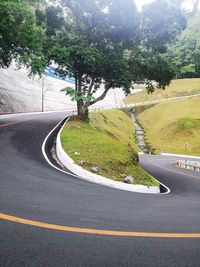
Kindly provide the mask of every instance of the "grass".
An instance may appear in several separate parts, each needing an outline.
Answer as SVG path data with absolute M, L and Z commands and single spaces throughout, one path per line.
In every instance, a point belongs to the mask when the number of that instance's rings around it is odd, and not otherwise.
M 157 153 L 164 152 L 193 155 L 200 156 L 200 96 L 195 98 L 178 100 L 171 102 L 158 104 L 144 111 L 137 116 L 139 122 L 143 127 L 145 131 L 147 140 L 151 146 L 155 149 Z M 186 142 L 188 145 L 187 152 L 184 146 Z
M 135 131 L 133 123 L 129 116 L 128 116 L 121 110 L 116 110 L 110 110 L 104 111 L 94 112 L 90 114 L 90 122 L 91 126 L 92 126 L 99 131 L 107 134 L 113 138 L 113 139 L 117 140 L 122 143 L 125 143 L 130 146 L 133 150 L 138 151 L 138 147 L 135 143 L 135 139 L 134 134 Z
M 154 93 L 152 94 L 148 94 L 145 90 L 139 93 L 132 95 L 128 96 L 124 101 L 125 104 L 129 104 L 156 100 L 181 96 L 191 95 L 200 93 L 200 78 L 192 78 L 188 79 L 183 79 L 173 80 L 169 86 L 164 90 L 160 89 L 156 89 Z
M 79 166 L 82 159 L 88 163 L 84 168 L 90 171 L 92 166 L 99 166 L 99 172 L 98 174 L 117 181 L 122 181 L 124 175 L 131 175 L 134 179 L 134 184 L 143 184 L 149 186 L 158 185 L 158 182 L 151 176 L 144 171 L 138 164 L 138 156 L 133 134 L 134 130 L 132 121 L 122 110 L 112 110 L 108 111 L 103 111 L 91 113 L 90 118 L 90 125 L 77 120 L 68 122 L 65 126 L 61 134 L 61 141 L 64 149 L 67 153 Z M 78 152 L 81 154 L 75 156 L 73 152 Z

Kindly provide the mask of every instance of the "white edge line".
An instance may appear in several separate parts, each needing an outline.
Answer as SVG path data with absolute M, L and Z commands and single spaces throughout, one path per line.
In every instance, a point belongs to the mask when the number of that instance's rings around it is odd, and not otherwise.
M 161 185 L 165 188 L 166 188 L 167 191 L 163 193 L 160 193 L 161 195 L 168 194 L 172 191 L 165 185 L 159 181 L 154 177 L 155 180 Z
M 168 188 L 170 187 L 168 187 L 162 183 L 157 179 L 154 177 L 155 180 L 161 185 L 165 188 L 166 188 L 167 191 L 163 193 L 160 193 L 161 195 L 168 194 L 172 191 Z M 142 154 L 138 154 L 141 155 L 146 155 L 144 153 Z
M 49 133 L 44 140 L 42 146 L 42 153 L 48 164 L 51 166 L 55 169 L 63 173 L 69 174 L 69 175 L 80 178 L 81 177 L 79 177 L 76 175 L 70 172 L 65 171 L 57 167 L 51 162 L 46 154 L 45 149 L 46 141 L 47 141 L 49 137 L 52 133 L 59 125 L 63 120 L 61 120 Z

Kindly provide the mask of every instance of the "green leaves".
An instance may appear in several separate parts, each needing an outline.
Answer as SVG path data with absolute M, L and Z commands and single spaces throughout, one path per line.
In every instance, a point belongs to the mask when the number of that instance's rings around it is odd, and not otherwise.
M 65 94 L 71 96 L 72 98 L 75 94 L 75 89 L 71 87 L 67 87 L 60 90 L 63 92 L 65 92 Z
M 79 106 L 88 106 L 102 100 L 106 95 L 110 88 L 121 87 L 126 94 L 130 94 L 130 89 L 133 81 L 145 80 L 148 92 L 153 92 L 155 88 L 153 80 L 157 82 L 157 87 L 164 89 L 167 86 L 174 75 L 174 70 L 169 60 L 163 55 L 166 51 L 166 43 L 172 41 L 175 37 L 185 26 L 185 21 L 181 14 L 179 7 L 180 1 L 175 2 L 163 0 L 155 2 L 147 6 L 141 14 L 138 13 L 135 5 L 132 0 L 121 0 L 117 1 L 109 0 L 96 1 L 92 0 L 81 1 L 77 0 L 62 0 L 63 8 L 67 8 L 70 12 L 71 24 L 68 32 L 63 32 L 51 39 L 52 43 L 47 51 L 49 59 L 53 59 L 60 67 L 66 70 L 75 77 L 76 83 L 75 89 L 69 88 L 64 89 L 65 93 L 70 96 L 72 100 L 76 100 Z M 100 96 L 95 99 L 94 96 L 99 87 L 103 81 L 106 89 Z
M 101 52 L 94 47 L 90 46 L 90 45 L 83 37 L 73 34 L 64 34 L 64 35 L 52 38 L 51 40 L 52 44 L 49 45 L 48 50 L 48 56 L 52 61 L 52 59 L 60 66 L 66 67 L 69 72 L 76 76 L 77 71 L 83 74 L 88 74 L 92 75 L 97 69 L 100 63 L 101 56 Z
M 18 60 L 18 64 L 25 64 L 30 69 L 32 65 L 32 60 L 37 60 L 37 64 L 33 63 L 34 67 L 34 73 L 41 73 L 41 64 L 38 64 L 40 58 L 45 58 L 42 56 L 43 38 L 44 38 L 42 29 L 36 25 L 36 22 L 33 10 L 34 9 L 30 8 L 29 1 L 24 0 L 20 1 L 8 0 L 10 1 L 1 1 L 0 4 L 0 62 L 0 67 L 8 67 L 13 59 Z M 35 66 L 38 65 L 39 69 Z
M 166 44 L 173 41 L 177 35 L 184 29 L 186 25 L 186 21 L 182 14 L 180 9 L 176 3 L 171 3 L 172 1 L 158 0 L 153 2 L 150 4 L 145 6 L 144 10 L 142 11 L 141 24 L 141 37 L 146 47 L 150 47 L 156 52 L 160 52 L 162 53 L 166 51 Z
M 90 96 L 86 96 L 80 93 L 77 93 L 75 89 L 71 87 L 67 87 L 60 90 L 63 92 L 65 92 L 65 94 L 70 96 L 72 101 L 79 101 L 81 100 L 85 102 L 88 102 L 95 99 L 94 97 Z
M 166 43 L 171 42 L 175 37 L 185 26 L 185 21 L 182 16 L 179 7 L 181 0 L 170 1 L 164 0 L 155 1 L 151 4 L 146 6 L 142 13 L 138 12 L 133 0 L 87 0 L 83 1 L 77 0 L 58 0 L 59 5 L 55 5 L 55 1 L 33 0 L 1 0 L 0 5 L 0 66 L 7 68 L 13 59 L 28 67 L 31 75 L 41 75 L 45 66 L 52 63 L 57 64 L 57 71 L 63 78 L 67 75 L 73 76 L 75 80 L 75 89 L 68 87 L 62 90 L 79 104 L 89 106 L 103 99 L 110 88 L 121 87 L 127 95 L 130 91 L 132 82 L 145 79 L 149 92 L 153 89 L 151 80 L 156 80 L 158 87 L 165 89 L 173 75 L 173 69 L 169 59 L 163 56 L 166 51 Z M 192 56 L 195 71 L 199 71 L 199 54 L 195 52 Z M 95 94 L 100 87 L 101 83 L 105 84 L 105 89 L 100 96 L 94 98 Z
M 193 17 L 188 19 L 188 24 L 186 29 L 182 32 L 180 36 L 177 40 L 175 44 L 171 45 L 168 47 L 167 56 L 170 61 L 175 65 L 176 69 L 176 76 L 179 78 L 200 77 L 200 21 L 200 12 L 199 12 Z

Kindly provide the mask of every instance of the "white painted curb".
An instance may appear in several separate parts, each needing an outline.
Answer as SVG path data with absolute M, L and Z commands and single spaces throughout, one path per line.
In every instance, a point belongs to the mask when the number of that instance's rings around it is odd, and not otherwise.
M 196 156 L 186 155 L 177 154 L 167 153 L 160 153 L 160 155 L 167 156 L 181 157 L 185 158 L 189 158 L 200 159 L 200 157 Z
M 56 143 L 56 150 L 57 156 L 58 158 L 65 167 L 73 173 L 79 178 L 90 182 L 98 184 L 117 189 L 125 190 L 127 191 L 143 193 L 158 194 L 160 193 L 160 190 L 158 186 L 153 186 L 149 187 L 142 185 L 132 185 L 117 181 L 112 180 L 99 175 L 94 174 L 84 169 L 76 164 L 75 163 L 66 153 L 63 149 L 60 136 L 62 130 L 65 124 L 64 124 L 60 130 L 57 136 Z

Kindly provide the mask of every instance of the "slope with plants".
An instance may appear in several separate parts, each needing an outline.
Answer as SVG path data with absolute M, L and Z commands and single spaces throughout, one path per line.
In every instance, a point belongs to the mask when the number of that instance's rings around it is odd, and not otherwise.
M 72 120 L 67 123 L 64 128 L 61 135 L 61 140 L 63 147 L 66 152 L 77 164 L 81 165 L 81 161 L 86 162 L 84 168 L 90 171 L 92 167 L 98 167 L 98 174 L 117 181 L 123 181 L 125 176 L 130 176 L 134 177 L 134 184 L 143 184 L 149 186 L 154 185 L 158 185 L 158 182 L 151 176 L 144 171 L 138 164 L 137 148 L 135 144 L 134 134 L 134 127 L 131 119 L 121 110 L 111 110 L 109 111 L 104 111 L 94 112 L 90 114 L 90 124 L 81 121 L 77 119 Z
M 173 63 L 175 67 L 176 77 L 179 78 L 195 78 L 200 77 L 200 11 L 199 9 L 194 16 L 188 18 L 187 28 L 183 31 L 182 32 L 175 43 L 168 46 L 168 50 L 166 54 L 167 58 Z
M 124 99 L 124 103 L 127 104 L 132 104 L 136 103 L 143 102 L 158 100 L 175 97 L 185 96 L 189 95 L 198 94 L 200 93 L 200 78 L 190 78 L 186 79 L 181 79 L 173 80 L 169 86 L 167 86 L 165 90 L 160 89 L 156 89 L 152 94 L 148 94 L 146 90 L 145 89 L 141 92 L 136 94 L 131 95 Z
M 145 131 L 147 140 L 157 153 L 164 152 L 193 155 L 200 156 L 200 99 L 198 96 L 197 98 L 187 99 L 183 99 L 171 102 L 158 104 L 144 111 L 138 115 L 139 122 L 143 127 Z M 187 143 L 187 148 L 183 145 Z

